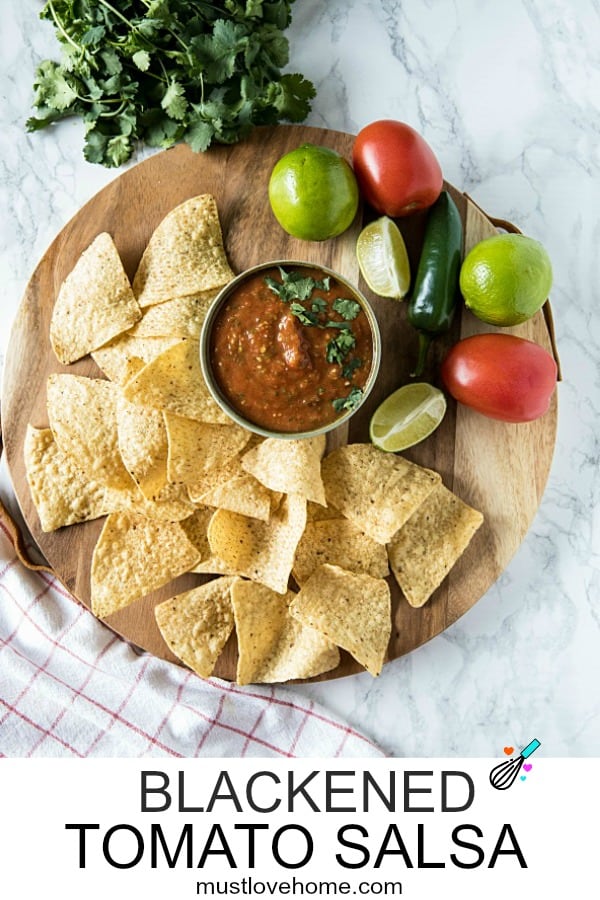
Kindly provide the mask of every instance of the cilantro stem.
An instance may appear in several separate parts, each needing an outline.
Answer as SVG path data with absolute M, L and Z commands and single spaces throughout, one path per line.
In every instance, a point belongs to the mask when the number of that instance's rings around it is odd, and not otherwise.
M 52 0 L 48 0 L 48 6 L 52 15 L 52 17 L 57 28 L 68 43 L 77 50 L 82 51 L 82 47 L 72 39 L 65 29 L 54 7 Z
M 104 112 L 100 114 L 99 118 L 112 118 L 120 115 L 125 108 L 127 104 L 126 100 L 116 97 L 114 101 L 104 101 L 107 102 L 118 102 L 120 99 L 120 104 L 118 108 L 110 112 Z
M 98 2 L 106 8 L 110 10 L 112 13 L 134 31 L 135 27 L 131 23 L 121 12 L 116 9 L 109 3 L 105 0 L 98 0 Z

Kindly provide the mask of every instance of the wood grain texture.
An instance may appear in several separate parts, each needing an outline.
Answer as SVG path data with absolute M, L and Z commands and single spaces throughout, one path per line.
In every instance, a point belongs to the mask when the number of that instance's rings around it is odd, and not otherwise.
M 282 154 L 306 141 L 331 147 L 349 159 L 354 137 L 340 132 L 297 126 L 256 129 L 249 139 L 231 147 L 216 147 L 200 156 L 181 145 L 150 158 L 117 178 L 84 206 L 59 234 L 38 265 L 27 288 L 13 328 L 5 366 L 2 405 L 4 445 L 17 499 L 34 539 L 63 584 L 87 607 L 90 601 L 90 562 L 103 521 L 93 521 L 44 535 L 31 499 L 24 471 L 23 442 L 27 424 L 47 426 L 46 383 L 49 373 L 65 371 L 99 378 L 101 374 L 89 357 L 67 368 L 57 363 L 48 340 L 51 312 L 59 287 L 83 250 L 104 229 L 112 235 L 131 279 L 151 232 L 170 209 L 188 197 L 208 192 L 217 198 L 228 257 L 235 272 L 268 259 L 293 258 L 327 265 L 358 285 L 372 301 L 382 332 L 382 363 L 380 377 L 370 398 L 345 429 L 332 434 L 329 446 L 368 439 L 368 424 L 372 411 L 391 392 L 408 381 L 416 350 L 416 336 L 406 322 L 406 305 L 372 296 L 360 276 L 354 251 L 356 238 L 369 213 L 361 210 L 352 227 L 339 238 L 321 243 L 304 242 L 289 237 L 276 223 L 267 200 L 267 183 L 273 165 Z M 485 515 L 485 522 L 455 567 L 423 609 L 409 608 L 392 579 L 393 623 L 389 659 L 405 654 L 444 630 L 474 605 L 500 575 L 521 542 L 537 510 L 551 466 L 557 416 L 556 396 L 549 412 L 535 423 L 512 425 L 487 419 L 450 401 L 443 424 L 427 441 L 405 453 L 408 458 L 440 472 L 446 485 Z M 158 632 L 153 613 L 154 604 L 207 578 L 188 574 L 110 617 L 106 623 L 131 643 L 164 659 L 174 659 Z M 434 344 L 424 379 L 437 385 L 439 364 L 449 346 L 459 338 L 491 329 L 463 309 L 449 334 Z M 464 195 L 448 184 L 465 225 L 465 252 L 477 241 L 497 232 L 491 221 Z M 425 214 L 418 214 L 400 221 L 414 273 L 423 236 Z M 553 350 L 544 315 L 540 312 L 530 322 L 510 330 Z M 235 679 L 236 647 L 234 638 L 229 640 L 215 673 L 226 679 Z M 363 670 L 344 652 L 340 666 L 322 680 Z

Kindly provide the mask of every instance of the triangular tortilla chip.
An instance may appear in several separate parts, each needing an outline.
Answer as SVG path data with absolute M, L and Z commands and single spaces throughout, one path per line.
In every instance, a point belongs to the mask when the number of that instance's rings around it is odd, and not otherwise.
M 130 335 L 137 337 L 156 337 L 167 336 L 199 340 L 202 325 L 208 309 L 218 293 L 216 289 L 195 295 L 182 297 L 153 306 L 147 307 L 140 321 L 129 331 Z
M 464 551 L 474 534 L 483 522 L 483 515 L 466 504 L 440 483 L 399 531 L 394 536 L 388 546 L 390 564 L 393 573 L 409 604 L 414 607 L 422 607 L 441 583 Z
M 296 495 L 286 495 L 267 523 L 224 510 L 217 510 L 211 520 L 208 529 L 208 537 L 212 553 L 221 561 L 228 570 L 262 583 L 281 594 L 286 594 L 296 548 L 306 523 L 306 500 Z
M 235 277 L 226 258 L 216 202 L 211 195 L 203 194 L 186 200 L 170 211 L 155 229 L 145 250 L 134 277 L 133 290 L 142 308 L 184 296 L 206 291 L 226 284 Z
M 109 381 L 67 374 L 50 374 L 47 384 L 47 402 L 49 421 L 58 448 L 92 479 L 109 487 L 129 489 L 133 482 L 121 458 L 118 441 L 116 406 L 119 388 Z
M 127 383 L 123 389 L 125 398 L 132 402 L 165 410 L 180 416 L 216 424 L 233 424 L 231 419 L 221 410 L 208 391 L 201 370 L 199 358 L 199 346 L 197 341 L 184 340 L 170 347 L 141 369 Z
M 112 513 L 128 511 L 135 515 L 164 522 L 179 522 L 187 518 L 193 513 L 195 508 L 189 499 L 184 487 L 180 485 L 166 485 L 155 498 L 151 499 L 145 497 L 138 486 L 132 481 L 129 489 L 122 489 L 106 488 L 104 501 L 106 513 Z
M 292 573 L 297 583 L 301 586 L 319 566 L 325 563 L 332 564 L 353 572 L 364 573 L 376 578 L 386 578 L 389 574 L 389 569 L 386 548 L 355 527 L 350 521 L 344 518 L 330 518 L 308 522 L 297 549 Z
M 226 424 L 213 424 L 199 421 L 170 413 L 164 413 L 168 442 L 167 477 L 170 482 L 194 484 L 202 474 L 236 456 L 247 445 L 251 433 L 234 423 Z
M 200 507 L 195 509 L 191 516 L 182 521 L 181 525 L 190 542 L 197 548 L 199 556 L 195 565 L 202 561 L 207 561 L 211 553 L 207 533 L 209 523 L 215 511 L 210 507 Z
M 198 550 L 188 539 L 180 524 L 160 522 L 127 513 L 116 513 L 108 516 L 94 550 L 91 569 L 91 591 L 92 611 L 96 616 L 103 618 L 130 604 L 189 570 L 199 558 Z
M 391 633 L 391 600 L 389 586 L 385 580 L 372 578 L 368 575 L 351 573 L 337 566 L 325 564 L 316 570 L 302 587 L 290 607 L 290 613 L 306 625 L 318 630 L 334 643 L 346 650 L 375 677 L 381 672 Z
M 126 384 L 137 372 L 167 349 L 180 342 L 180 338 L 172 337 L 138 337 L 126 332 L 92 353 L 92 357 L 98 366 L 109 380 L 120 385 Z
M 64 526 L 97 518 L 106 514 L 105 497 L 105 487 L 97 482 L 91 481 L 85 473 L 73 463 L 71 459 L 60 451 L 50 429 L 37 429 L 28 424 L 24 445 L 26 473 L 34 504 L 38 513 L 43 532 L 50 532 Z
M 135 324 L 142 315 L 112 237 L 106 233 L 100 233 L 83 253 L 61 286 L 53 309 L 50 327 L 50 340 L 58 360 L 64 364 L 72 363 L 98 348 Z
M 233 629 L 234 621 L 230 591 L 231 585 L 236 579 L 232 577 L 223 577 L 211 581 L 165 601 L 155 607 L 155 617 L 160 631 L 165 641 L 175 656 L 203 678 L 208 678 L 212 673 L 218 658 Z
M 396 532 L 406 521 L 441 480 L 440 474 L 416 465 L 396 455 L 379 450 L 371 444 L 350 444 L 336 449 L 322 461 L 322 474 L 327 502 L 348 518 L 361 530 L 380 543 L 387 544 Z
M 326 502 L 320 468 L 321 460 L 325 447 L 325 436 L 300 440 L 292 439 L 268 438 L 243 456 L 241 463 L 243 469 L 251 474 L 272 491 L 297 494 L 325 506 Z
M 205 496 L 209 493 L 228 482 L 232 479 L 246 474 L 240 465 L 243 455 L 259 443 L 263 438 L 251 433 L 247 444 L 240 453 L 223 464 L 212 468 L 201 475 L 197 481 L 188 485 L 189 498 L 194 502 L 205 503 Z
M 118 395 L 116 410 L 119 449 L 125 466 L 145 497 L 151 500 L 156 500 L 167 483 L 167 464 L 168 442 L 163 413 L 159 410 L 129 402 L 122 395 Z
M 243 473 L 217 486 L 204 494 L 202 502 L 212 507 L 216 507 L 268 522 L 271 514 L 281 500 L 282 495 L 270 491 L 255 478 L 247 473 Z
M 338 648 L 317 631 L 303 625 L 289 615 L 289 605 L 295 597 L 293 591 L 281 596 L 263 585 L 238 579 L 232 583 L 231 592 L 237 636 L 239 654 L 236 679 L 238 684 L 283 682 L 293 679 L 310 678 L 337 667 L 340 658 Z

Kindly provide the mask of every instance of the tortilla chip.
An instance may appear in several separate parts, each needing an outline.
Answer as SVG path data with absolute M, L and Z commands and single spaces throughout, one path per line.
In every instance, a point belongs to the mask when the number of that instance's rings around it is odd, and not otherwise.
M 297 545 L 303 532 L 306 520 L 306 501 L 297 495 L 286 495 L 267 523 L 224 510 L 217 510 L 211 520 L 208 529 L 208 536 L 211 552 L 231 571 L 262 583 L 281 594 L 286 593 Z
M 194 484 L 202 474 L 236 456 L 246 446 L 251 433 L 236 424 L 211 424 L 165 412 L 165 419 L 168 442 L 167 477 L 170 482 Z
M 238 573 L 234 571 L 215 556 L 211 554 L 208 558 L 202 560 L 194 565 L 190 572 L 198 574 L 232 575 L 237 575 Z
M 205 496 L 209 493 L 233 479 L 248 474 L 241 468 L 241 460 L 244 454 L 262 441 L 262 438 L 255 434 L 250 433 L 248 441 L 242 451 L 222 465 L 216 466 L 201 475 L 198 480 L 187 486 L 190 498 L 194 502 L 205 503 Z
M 167 484 L 167 457 L 168 449 L 167 434 L 163 413 L 159 410 L 130 403 L 120 394 L 117 398 L 116 412 L 119 450 L 125 466 L 145 497 L 151 500 L 158 499 L 162 490 Z
M 106 488 L 104 501 L 106 514 L 129 511 L 133 514 L 158 521 L 167 522 L 178 522 L 187 518 L 194 512 L 195 506 L 191 502 L 183 486 L 177 485 L 166 485 L 155 498 L 150 499 L 145 497 L 137 485 L 133 481 L 128 489 L 122 489 Z
M 180 339 L 173 337 L 137 337 L 126 333 L 91 353 L 92 357 L 98 366 L 109 380 L 120 385 L 124 385 L 143 367 L 169 348 L 178 343 Z
M 389 587 L 385 580 L 373 578 L 369 575 L 352 573 L 333 565 L 325 564 L 316 570 L 302 587 L 290 607 L 290 613 L 304 624 L 318 630 L 334 643 L 346 650 L 375 677 L 381 672 L 391 633 L 391 600 Z
M 50 374 L 47 384 L 47 399 L 49 422 L 58 447 L 91 479 L 113 488 L 131 488 L 132 480 L 119 453 L 116 407 L 119 388 L 108 381 L 67 374 Z
M 218 290 L 212 290 L 195 295 L 183 297 L 146 308 L 140 321 L 129 331 L 130 335 L 137 337 L 158 337 L 167 336 L 199 340 L 202 325 L 208 309 L 217 295 Z
M 208 559 L 211 553 L 207 533 L 209 523 L 215 511 L 210 507 L 199 507 L 191 515 L 180 523 L 189 541 L 195 546 L 198 551 L 198 559 L 195 565 Z
M 270 491 L 253 476 L 245 473 L 237 476 L 205 493 L 203 497 L 203 502 L 212 507 L 216 507 L 238 513 L 242 515 L 268 522 L 272 513 L 279 503 L 282 495 Z
M 342 519 L 341 513 L 332 506 L 331 505 L 325 506 L 309 501 L 307 505 L 307 522 L 335 519 Z
M 61 286 L 53 309 L 50 327 L 50 340 L 54 351 L 60 363 L 69 364 L 83 357 L 134 325 L 142 315 L 112 237 L 107 233 L 100 233 L 83 253 Z
M 183 340 L 170 347 L 149 363 L 129 380 L 124 387 L 124 396 L 132 402 L 147 406 L 166 410 L 177 415 L 214 424 L 234 425 L 232 420 L 221 410 L 208 391 L 200 367 L 198 341 Z
M 337 519 L 333 518 L 308 522 L 297 549 L 292 574 L 299 585 L 303 584 L 318 567 L 325 563 L 333 564 L 352 572 L 365 573 L 375 578 L 386 578 L 389 574 L 388 560 L 385 546 L 375 541 L 357 528 L 348 520 L 343 518 Z
M 94 550 L 91 569 L 91 590 L 92 612 L 100 618 L 104 618 L 137 600 L 192 568 L 199 556 L 197 548 L 190 542 L 179 523 L 158 522 L 129 513 L 116 513 L 108 516 Z
M 142 308 L 180 297 L 210 290 L 224 285 L 235 277 L 229 266 L 224 248 L 217 207 L 214 197 L 207 193 L 189 199 L 172 209 L 159 224 L 153 233 L 143 255 L 134 278 L 133 290 Z
M 339 662 L 339 649 L 314 629 L 303 625 L 289 614 L 289 606 L 296 595 L 290 591 L 283 597 L 261 584 L 236 579 L 231 586 L 231 596 L 236 626 L 239 654 L 236 679 L 238 684 L 284 682 L 292 679 L 309 678 L 335 668 Z
M 297 494 L 322 505 L 326 505 L 325 494 L 321 477 L 320 463 L 325 447 L 325 436 L 321 436 L 314 438 L 297 440 L 291 439 L 268 438 L 243 456 L 242 463 L 243 469 L 272 491 Z
M 350 444 L 336 449 L 322 461 L 322 475 L 328 504 L 332 505 L 374 540 L 386 545 L 441 480 L 440 474 L 411 463 L 403 458 L 380 450 L 370 444 Z
M 155 607 L 155 618 L 163 638 L 174 655 L 203 678 L 208 678 L 212 673 L 218 658 L 233 629 L 234 621 L 230 591 L 231 586 L 235 579 L 231 576 L 214 580 L 164 601 Z
M 76 466 L 72 460 L 61 452 L 56 443 L 50 429 L 37 429 L 28 424 L 24 444 L 24 454 L 27 478 L 33 501 L 39 516 L 42 530 L 46 532 L 51 532 L 61 527 L 97 518 L 106 514 L 105 499 L 105 487 L 97 482 L 91 480 Z
M 399 531 L 394 536 L 388 546 L 388 554 L 392 571 L 409 604 L 414 607 L 421 607 L 430 597 L 465 550 L 474 534 L 483 522 L 483 515 L 466 504 L 440 483 Z

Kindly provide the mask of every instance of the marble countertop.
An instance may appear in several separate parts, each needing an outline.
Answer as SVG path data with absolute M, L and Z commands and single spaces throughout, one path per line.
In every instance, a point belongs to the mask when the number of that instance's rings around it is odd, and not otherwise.
M 523 745 L 537 735 L 549 756 L 600 756 L 600 241 L 600 12 L 596 0 L 429 0 L 298 0 L 289 34 L 292 48 L 291 70 L 304 72 L 318 87 L 308 124 L 355 132 L 374 118 L 397 118 L 414 125 L 434 148 L 449 182 L 468 193 L 492 215 L 512 221 L 545 245 L 553 261 L 554 285 L 551 294 L 564 381 L 559 385 L 559 422 L 555 455 L 545 495 L 528 535 L 501 578 L 463 619 L 424 646 L 387 666 L 376 681 L 367 674 L 298 688 L 368 735 L 394 756 L 494 756 L 506 744 Z M 41 3 L 4 0 L 0 36 L 0 93 L 3 113 L 0 152 L 0 355 L 6 350 L 11 322 L 29 277 L 51 240 L 78 208 L 119 173 L 86 163 L 82 155 L 82 125 L 69 121 L 39 134 L 26 134 L 23 124 L 30 111 L 32 76 L 37 60 L 57 54 L 52 29 L 36 17 Z M 152 152 L 142 151 L 131 164 Z

